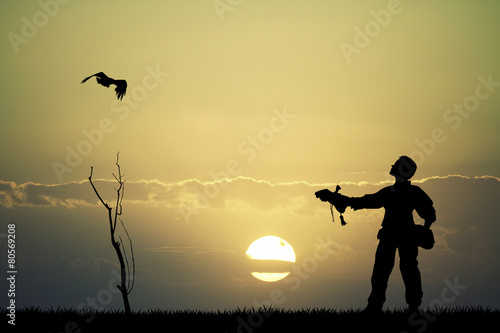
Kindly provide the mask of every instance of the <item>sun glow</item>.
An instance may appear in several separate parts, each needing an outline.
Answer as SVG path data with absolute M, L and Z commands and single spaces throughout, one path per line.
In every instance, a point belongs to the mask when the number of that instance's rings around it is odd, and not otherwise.
M 290 272 L 282 273 L 269 273 L 255 272 L 251 272 L 252 276 L 262 281 L 269 282 L 273 282 L 278 281 L 284 278 L 290 274 Z
M 270 261 L 276 266 L 284 266 L 279 264 L 284 262 L 293 263 L 295 262 L 295 253 L 291 245 L 282 238 L 275 236 L 264 236 L 253 242 L 249 247 L 246 254 L 251 260 Z M 286 277 L 291 272 L 287 271 L 282 272 L 251 272 L 252 276 L 260 280 L 267 282 L 273 282 L 278 281 Z

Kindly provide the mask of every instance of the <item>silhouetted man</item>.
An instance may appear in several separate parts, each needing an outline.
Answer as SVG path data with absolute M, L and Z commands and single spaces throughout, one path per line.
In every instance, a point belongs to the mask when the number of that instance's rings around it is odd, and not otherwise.
M 398 250 L 400 259 L 400 268 L 406 290 L 405 298 L 411 312 L 417 311 L 422 299 L 422 294 L 421 278 L 417 260 L 418 248 L 413 217 L 413 210 L 417 210 L 418 215 L 426 221 L 424 225 L 428 230 L 436 218 L 432 200 L 420 187 L 412 185 L 409 180 L 414 174 L 417 168 L 415 162 L 407 156 L 401 156 L 391 168 L 390 174 L 395 177 L 395 184 L 384 188 L 373 194 L 368 194 L 362 197 L 352 198 L 326 190 L 322 190 L 316 193 L 317 197 L 321 199 L 344 209 L 349 205 L 353 210 L 372 208 L 386 208 L 382 226 L 376 237 L 380 240 L 376 251 L 375 260 L 371 280 L 372 290 L 368 300 L 368 305 L 365 311 L 371 313 L 381 312 L 384 303 L 388 280 L 394 266 L 396 249 Z

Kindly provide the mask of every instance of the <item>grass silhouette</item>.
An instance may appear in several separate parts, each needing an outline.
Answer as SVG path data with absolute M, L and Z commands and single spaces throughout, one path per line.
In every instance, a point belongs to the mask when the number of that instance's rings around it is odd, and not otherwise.
M 53 309 L 43 310 L 39 308 L 31 307 L 16 310 L 16 325 L 19 330 L 23 328 L 38 332 L 68 333 L 121 331 L 128 332 L 163 331 L 186 332 L 235 332 L 239 333 L 264 332 L 375 332 L 478 332 L 487 331 L 500 321 L 500 311 L 481 307 L 465 307 L 427 310 L 412 314 L 402 310 L 387 311 L 377 316 L 368 316 L 360 310 L 338 310 L 327 308 L 308 308 L 299 310 L 238 308 L 234 310 L 204 311 L 200 310 L 164 310 L 152 309 L 136 311 L 129 317 L 122 311 L 114 310 L 87 312 L 83 313 L 73 309 Z M 7 318 L 5 309 L 1 309 L 0 314 L 3 318 Z

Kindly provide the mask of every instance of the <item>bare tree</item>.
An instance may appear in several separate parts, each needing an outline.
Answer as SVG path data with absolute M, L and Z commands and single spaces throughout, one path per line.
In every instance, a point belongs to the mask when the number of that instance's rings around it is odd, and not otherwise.
M 125 181 L 121 173 L 120 166 L 118 162 L 119 158 L 119 153 L 117 153 L 116 165 L 118 170 L 118 177 L 114 173 L 113 175 L 119 185 L 117 189 L 115 188 L 117 196 L 116 202 L 113 215 L 113 208 L 108 205 L 102 198 L 98 192 L 92 181 L 93 167 L 91 166 L 89 181 L 97 196 L 100 201 L 108 211 L 108 216 L 112 245 L 117 255 L 120 264 L 121 274 L 121 284 L 117 286 L 122 295 L 126 314 L 131 314 L 131 310 L 128 298 L 128 296 L 132 290 L 135 280 L 135 262 L 132 244 L 132 242 L 121 218 L 118 217 L 122 215 L 122 204 L 124 193 L 124 185 Z M 121 237 L 119 237 L 119 242 L 115 238 L 115 234 L 118 219 L 122 226 L 129 241 L 132 266 L 132 274 L 130 274 L 130 263 L 127 257 L 126 252 Z

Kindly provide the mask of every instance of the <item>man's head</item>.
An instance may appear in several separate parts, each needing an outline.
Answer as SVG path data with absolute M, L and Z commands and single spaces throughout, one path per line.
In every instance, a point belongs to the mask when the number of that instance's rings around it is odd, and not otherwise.
M 414 174 L 417 168 L 416 164 L 410 157 L 406 156 L 400 156 L 398 160 L 392 165 L 390 172 L 390 174 L 396 177 L 397 178 L 401 178 L 405 180 L 409 180 Z

